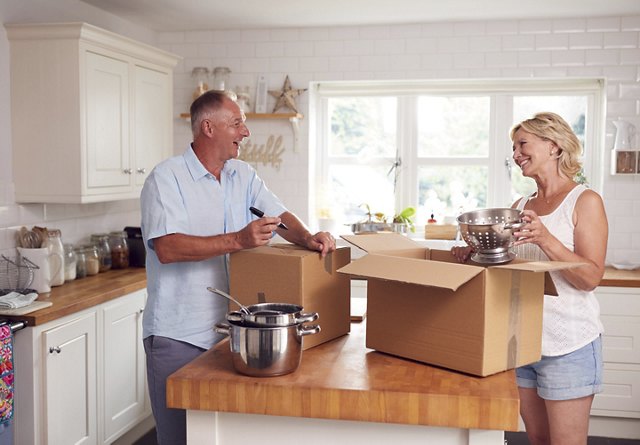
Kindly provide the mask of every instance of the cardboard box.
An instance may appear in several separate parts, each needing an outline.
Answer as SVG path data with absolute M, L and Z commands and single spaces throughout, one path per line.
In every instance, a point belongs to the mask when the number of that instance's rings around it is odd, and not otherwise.
M 479 376 L 485 376 L 537 361 L 541 356 L 542 313 L 544 293 L 556 294 L 551 277 L 545 286 L 546 272 L 577 266 L 576 263 L 513 261 L 507 264 L 488 267 L 478 265 L 457 263 L 449 251 L 425 249 L 405 236 L 393 234 L 343 236 L 344 239 L 368 252 L 365 256 L 340 269 L 338 272 L 368 278 L 366 347 L 387 353 Z
M 307 349 L 346 334 L 350 331 L 350 277 L 336 271 L 350 262 L 350 247 L 340 247 L 322 259 L 319 253 L 290 244 L 275 244 L 232 253 L 230 263 L 230 293 L 243 304 L 248 305 L 264 302 L 290 303 L 302 306 L 305 313 L 316 312 L 320 315 L 316 322 L 321 328 L 320 333 L 304 336 L 303 349 Z

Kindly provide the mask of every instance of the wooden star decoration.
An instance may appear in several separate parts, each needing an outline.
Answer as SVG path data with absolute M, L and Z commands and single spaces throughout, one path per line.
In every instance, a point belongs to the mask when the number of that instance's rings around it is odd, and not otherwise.
M 299 112 L 296 105 L 295 98 L 307 90 L 308 89 L 292 89 L 290 81 L 289 76 L 287 75 L 283 86 L 281 90 L 277 91 L 269 91 L 269 94 L 277 100 L 275 105 L 273 109 L 273 113 L 276 113 L 279 109 L 284 108 L 288 108 L 292 110 L 297 113 Z

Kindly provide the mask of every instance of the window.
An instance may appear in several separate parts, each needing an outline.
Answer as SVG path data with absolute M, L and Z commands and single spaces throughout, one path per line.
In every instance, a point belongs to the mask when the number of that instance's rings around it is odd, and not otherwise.
M 604 81 L 583 79 L 556 81 L 531 80 L 515 82 L 503 81 L 416 82 L 400 81 L 378 82 L 320 82 L 313 89 L 311 127 L 318 182 L 312 185 L 312 214 L 335 219 L 342 226 L 365 220 L 368 206 L 373 213 L 378 212 L 390 217 L 409 205 L 417 208 L 416 224 L 423 225 L 432 213 L 438 221 L 462 212 L 485 207 L 509 207 L 515 199 L 536 189 L 532 179 L 523 177 L 512 161 L 512 145 L 508 134 L 512 126 L 539 111 L 552 111 L 561 115 L 572 127 L 583 143 L 584 173 L 591 188 L 601 192 L 603 152 L 597 148 L 602 146 L 604 119 Z

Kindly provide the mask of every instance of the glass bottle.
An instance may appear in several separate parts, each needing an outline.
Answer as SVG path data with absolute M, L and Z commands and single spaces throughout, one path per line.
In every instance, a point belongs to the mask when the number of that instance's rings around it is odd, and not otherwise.
M 96 246 L 92 244 L 88 244 L 82 247 L 85 255 L 86 271 L 87 276 L 91 276 L 95 275 L 99 273 L 100 263 L 99 257 L 98 250 Z
M 109 245 L 111 250 L 112 266 L 113 269 L 129 268 L 129 250 L 126 238 L 126 232 L 120 231 L 115 231 L 109 233 Z
M 76 260 L 76 278 L 78 279 L 86 277 L 87 273 L 86 262 L 86 258 L 84 248 L 80 247 L 75 248 Z
M 108 240 L 109 239 L 109 235 L 105 233 L 100 234 L 95 234 L 91 235 L 91 243 L 97 246 L 100 263 L 99 271 L 100 273 L 105 272 L 111 269 L 112 265 L 111 252 Z
M 64 248 L 61 236 L 61 231 L 57 229 L 49 229 L 47 232 L 46 246 L 49 250 L 49 264 L 51 276 L 50 277 L 50 286 L 59 286 L 63 284 L 65 280 L 64 257 Z
M 64 244 L 64 268 L 65 282 L 71 281 L 76 278 L 77 258 L 73 245 L 69 244 Z

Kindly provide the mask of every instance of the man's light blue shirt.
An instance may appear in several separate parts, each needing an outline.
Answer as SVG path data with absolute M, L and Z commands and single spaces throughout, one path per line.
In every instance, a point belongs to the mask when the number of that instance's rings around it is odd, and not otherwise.
M 265 211 L 265 215 L 278 216 L 287 210 L 281 202 L 266 186 L 251 166 L 243 161 L 231 160 L 226 162 L 220 175 L 220 182 L 208 172 L 189 146 L 183 155 L 172 157 L 157 165 L 146 180 L 141 195 L 142 231 L 147 252 L 146 263 L 148 299 L 143 318 L 143 337 L 154 335 L 162 336 L 185 342 L 208 349 L 222 338 L 213 331 L 215 324 L 224 321 L 228 308 L 227 300 L 208 291 L 208 286 L 228 291 L 228 254 L 201 261 L 161 264 L 153 248 L 153 239 L 166 235 L 176 233 L 198 236 L 209 236 L 240 231 L 253 219 L 248 207 L 253 206 Z

